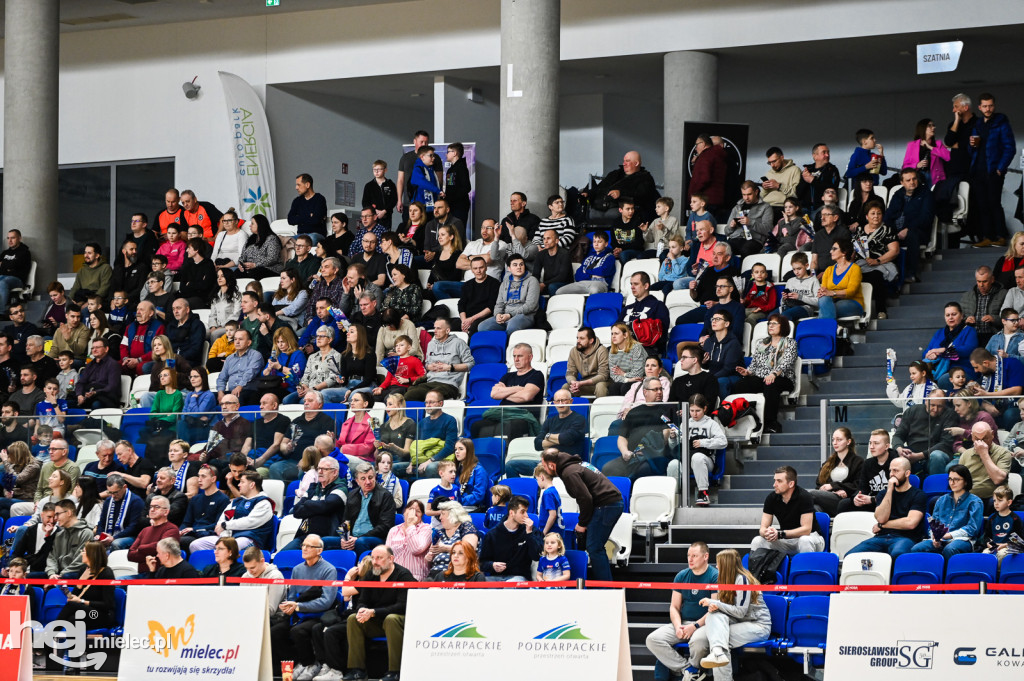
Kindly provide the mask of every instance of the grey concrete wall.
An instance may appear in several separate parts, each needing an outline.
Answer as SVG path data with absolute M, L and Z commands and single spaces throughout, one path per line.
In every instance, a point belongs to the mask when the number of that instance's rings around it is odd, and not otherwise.
M 482 86 L 474 82 L 473 87 L 480 87 L 483 101 L 479 103 L 466 99 L 470 84 L 457 79 L 447 78 L 445 82 L 445 142 L 476 142 L 474 230 L 476 235 L 481 220 L 488 217 L 497 219 L 508 212 L 507 197 L 499 197 L 499 164 L 500 158 L 498 85 Z

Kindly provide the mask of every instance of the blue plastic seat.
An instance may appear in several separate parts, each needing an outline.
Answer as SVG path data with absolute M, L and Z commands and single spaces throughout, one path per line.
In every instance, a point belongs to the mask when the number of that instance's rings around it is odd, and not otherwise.
M 999 581 L 1002 583 L 1015 584 L 1024 584 L 1024 554 L 1008 554 L 1003 559 L 1000 565 Z M 1023 592 L 1016 591 L 1014 592 L 1001 592 L 1004 593 L 1014 593 L 1019 594 Z
M 334 549 L 322 551 L 322 558 L 332 565 L 338 570 L 339 578 L 344 576 L 345 572 L 355 566 L 356 555 L 353 550 Z
M 604 436 L 597 439 L 594 445 L 591 457 L 591 463 L 599 470 L 607 463 L 621 455 L 618 449 L 617 440 L 617 436 Z
M 565 557 L 569 560 L 571 579 L 587 579 L 588 557 L 586 551 L 575 550 L 566 550 Z
M 619 490 L 622 495 L 624 504 L 623 512 L 628 514 L 632 483 L 629 478 L 621 476 L 609 476 L 608 478 Z
M 492 484 L 499 479 L 503 472 L 503 455 L 505 442 L 503 438 L 478 438 L 473 440 L 474 448 L 474 452 L 479 462 L 487 472 Z
M 815 515 L 824 544 L 826 548 L 830 546 L 831 517 L 825 512 L 817 511 Z
M 944 559 L 942 555 L 937 553 L 922 553 L 905 553 L 898 556 L 894 563 L 891 584 L 898 585 L 931 584 L 942 584 L 944 568 Z M 913 592 L 896 592 L 900 593 L 915 593 Z
M 803 360 L 817 360 L 830 361 L 835 357 L 838 322 L 834 319 L 823 319 L 812 318 L 800 320 L 796 327 L 795 338 L 797 342 L 798 354 Z
M 567 360 L 554 363 L 549 369 L 546 390 L 547 399 L 550 401 L 554 399 L 554 393 L 563 386 L 566 382 L 565 378 L 567 370 Z
M 260 417 L 261 407 L 257 403 L 256 405 L 245 405 L 238 408 L 239 415 L 250 422 L 254 422 Z
M 922 484 L 922 490 L 929 499 L 940 496 L 951 491 L 948 484 L 948 475 L 943 473 L 926 476 Z
M 623 303 L 623 297 L 620 293 L 608 292 L 588 296 L 585 303 L 584 314 L 584 325 L 592 328 L 607 327 L 617 322 L 622 317 Z
M 786 634 L 787 616 L 790 602 L 784 597 L 776 594 L 767 594 L 762 592 L 761 596 L 769 610 L 771 617 L 771 631 L 768 638 L 746 644 L 741 648 L 749 648 L 764 649 L 768 652 L 778 649 L 783 646 Z
M 196 570 L 201 572 L 206 567 L 215 563 L 215 559 L 214 550 L 198 550 L 190 553 L 188 557 L 188 561 Z
M 150 417 L 150 409 L 146 408 L 138 407 L 126 410 L 122 419 L 120 428 L 122 432 L 122 438 L 134 444 L 138 443 L 140 434 Z
M 787 583 L 791 585 L 833 585 L 837 584 L 839 563 L 838 557 L 835 553 L 821 552 L 799 553 L 791 557 Z M 802 596 L 809 592 L 796 592 L 796 596 Z
M 912 487 L 916 489 L 920 489 L 921 483 L 919 476 L 915 474 L 911 474 L 908 480 Z
M 993 554 L 965 553 L 952 556 L 947 563 L 945 579 L 946 584 L 966 584 L 982 582 L 991 583 L 996 582 L 996 577 L 998 562 L 997 557 Z M 973 592 L 958 591 L 950 593 L 971 593 Z
M 283 579 L 290 579 L 292 571 L 299 563 L 303 562 L 301 554 L 301 550 L 281 550 L 274 557 L 274 564 L 282 573 Z
M 56 620 L 67 601 L 67 597 L 62 590 L 55 588 L 47 590 L 43 600 L 40 623 L 44 625 Z
M 539 491 L 536 480 L 532 478 L 518 477 L 520 478 L 508 478 L 501 482 L 509 487 L 513 496 L 517 495 L 527 497 L 530 501 L 530 506 L 529 511 L 532 513 L 537 512 Z
M 787 584 L 787 578 L 790 562 L 790 556 L 786 555 L 783 559 L 776 572 L 776 584 Z M 749 553 L 742 556 L 742 563 L 744 568 L 749 568 L 748 563 L 750 554 Z
M 805 647 L 825 649 L 827 640 L 828 616 L 830 600 L 828 596 L 811 595 L 795 599 L 790 604 L 787 616 L 786 633 L 786 647 Z M 824 663 L 824 653 L 810 655 L 811 662 L 816 666 L 821 667 Z
M 503 363 L 484 363 L 477 364 L 471 369 L 467 378 L 466 391 L 468 403 L 475 403 L 479 400 L 490 399 L 491 388 L 501 380 L 508 371 L 507 366 Z
M 115 587 L 114 592 L 115 605 L 113 626 L 109 627 L 87 630 L 87 635 L 101 635 L 105 636 L 113 634 L 116 630 L 124 626 L 126 611 L 126 593 L 124 589 L 119 587 Z
M 402 497 L 403 503 L 400 511 L 404 511 L 408 503 L 409 497 L 410 483 L 406 480 L 401 477 L 398 481 L 400 487 L 402 491 Z
M 470 518 L 473 525 L 481 534 L 486 534 L 485 523 L 486 517 L 486 513 L 470 513 Z
M 678 360 L 678 356 L 677 347 L 680 342 L 697 342 L 703 329 L 703 324 L 699 323 L 691 324 L 680 324 L 671 328 L 666 355 L 674 365 Z
M 471 338 L 469 344 L 471 353 L 477 364 L 504 363 L 508 338 L 505 331 L 478 331 Z

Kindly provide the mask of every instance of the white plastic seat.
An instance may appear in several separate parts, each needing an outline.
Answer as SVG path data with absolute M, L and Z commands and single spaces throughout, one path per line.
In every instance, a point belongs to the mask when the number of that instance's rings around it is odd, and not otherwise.
M 698 303 L 692 299 L 689 289 L 680 289 L 669 292 L 664 301 L 669 312 L 670 325 L 674 325 L 677 318 L 682 314 L 698 306 Z
M 421 269 L 417 271 L 418 277 L 421 288 L 425 289 L 429 281 L 429 277 L 432 271 L 428 269 Z
M 872 529 L 876 521 L 873 512 L 852 511 L 837 515 L 833 520 L 830 542 L 830 551 L 838 556 L 842 560 L 848 551 L 861 542 L 874 536 Z
M 451 415 L 457 422 L 460 436 L 462 435 L 463 423 L 466 410 L 466 404 L 464 400 L 460 399 L 445 399 L 442 411 L 447 414 Z
M 1018 473 L 1008 473 L 1007 485 L 1013 493 L 1013 497 L 1015 498 L 1021 494 L 1022 490 L 1022 475 Z
M 552 482 L 559 494 L 561 499 L 561 511 L 564 513 L 579 513 L 579 508 L 578 502 L 573 497 L 569 496 L 565 487 L 564 483 L 561 478 L 555 477 Z
M 513 351 L 516 344 L 523 343 L 529 344 L 533 350 L 533 360 L 536 362 L 545 360 L 544 352 L 547 344 L 547 331 L 540 329 L 522 329 L 512 333 L 509 337 L 506 352 L 506 362 L 509 366 L 513 366 Z
M 801 251 L 791 251 L 781 258 L 780 271 L 780 275 L 776 282 L 780 283 L 784 282 L 786 275 L 792 272 L 792 259 L 795 254 Z M 808 256 L 810 260 L 809 253 Z
M 724 428 L 725 435 L 730 442 L 738 443 L 754 442 L 760 440 L 761 430 L 757 429 L 754 418 L 747 416 L 738 420 L 736 424 L 730 428 Z M 733 399 L 737 397 L 742 397 L 748 400 L 754 407 L 763 428 L 764 422 L 764 398 L 763 394 L 741 393 L 735 393 L 721 399 Z
M 666 476 L 644 476 L 633 482 L 629 507 L 634 517 L 634 526 L 636 534 L 646 536 L 648 528 L 648 523 L 667 523 L 671 521 L 676 507 L 676 480 Z M 658 527 L 652 529 L 652 536 L 661 537 L 667 534 L 667 530 Z
M 303 415 L 305 411 L 305 406 L 302 404 L 283 404 L 278 407 L 278 411 L 293 421 Z
M 138 574 L 138 565 L 133 561 L 128 560 L 128 550 L 118 550 L 110 553 L 107 558 L 108 566 L 114 574 L 114 579 L 120 579 Z
M 217 389 L 217 381 L 219 377 L 220 372 L 211 372 L 208 376 L 208 382 L 210 389 L 216 393 Z
M 278 532 L 276 544 L 279 550 L 294 539 L 302 520 L 290 514 L 283 517 L 280 522 Z
M 632 293 L 631 289 L 628 287 L 623 291 L 624 299 L 624 305 L 629 305 L 635 302 L 636 300 Z M 650 290 L 648 294 L 663 302 L 665 298 L 665 294 L 659 290 Z
M 890 193 L 890 189 L 880 184 L 873 187 L 873 192 L 875 196 L 881 199 L 883 203 L 887 205 L 889 198 Z
M 412 482 L 409 492 L 409 497 L 406 502 L 407 506 L 410 501 L 418 499 L 426 506 L 432 489 L 442 482 L 440 478 L 421 478 Z
M 597 438 L 608 435 L 609 425 L 618 418 L 618 412 L 621 410 L 624 399 L 622 396 L 607 396 L 596 398 L 591 406 L 590 413 L 590 437 Z
M 865 282 L 861 282 L 861 291 L 864 302 L 864 315 L 858 315 L 841 317 L 837 320 L 839 324 L 845 324 L 858 325 L 862 327 L 867 327 L 873 316 L 873 307 L 872 300 L 873 288 L 872 284 Z
M 272 501 L 275 512 L 279 517 L 283 515 L 284 501 L 286 488 L 283 480 L 265 479 L 262 485 L 264 494 Z
M 120 429 L 121 422 L 123 415 L 123 410 L 119 408 L 99 408 L 91 411 L 89 416 L 93 418 L 101 419 L 110 426 L 114 428 Z M 100 429 L 80 429 L 75 432 L 75 437 L 84 445 L 94 445 L 104 438 L 104 432 Z
M 621 268 L 620 283 L 620 291 L 625 292 L 630 291 L 630 277 L 637 272 L 646 272 L 648 275 L 652 284 L 658 281 L 658 277 L 660 266 L 659 260 L 647 258 L 641 259 L 637 258 L 628 262 Z
M 843 558 L 841 572 L 839 581 L 840 585 L 886 585 L 890 583 L 892 568 L 892 559 L 889 554 L 877 552 L 849 553 Z
M 239 292 L 244 292 L 246 287 L 251 283 L 256 282 L 254 278 L 245 277 L 241 277 L 237 279 L 237 284 Z
M 129 376 L 121 376 L 120 380 L 121 388 L 121 403 L 123 408 L 126 409 L 130 407 L 130 402 L 132 383 L 132 378 Z
M 454 330 L 450 332 L 451 337 L 452 336 L 460 339 L 468 345 L 469 343 L 469 337 L 468 333 L 461 331 Z M 446 301 L 441 301 L 440 305 L 451 300 L 458 300 L 456 299 L 446 299 Z
M 756 254 L 747 256 L 743 258 L 740 271 L 745 272 L 751 269 L 755 264 L 760 263 L 765 266 L 773 282 L 779 282 L 782 258 L 776 253 L 770 254 Z
M 564 328 L 554 329 L 548 336 L 547 345 L 545 351 L 545 359 L 552 365 L 561 361 L 567 361 L 570 352 L 576 345 L 576 338 L 578 330 L 575 326 L 574 328 Z
M 271 298 L 280 286 L 280 276 L 263 277 L 260 282 L 265 294 L 269 293 Z
M 599 327 L 593 328 L 598 341 L 603 345 L 610 348 L 611 342 L 611 329 L 610 325 L 605 327 Z
M 192 312 L 195 313 L 204 326 L 208 328 L 209 324 L 209 318 L 212 311 L 208 308 L 201 308 L 197 309 L 193 309 Z
M 287 219 L 278 219 L 271 222 L 271 230 L 276 234 L 280 236 L 293 236 L 297 234 L 297 226 L 289 224 Z
M 436 302 L 436 305 L 444 305 L 449 311 L 452 318 L 457 318 L 459 314 L 458 306 L 460 298 L 448 298 Z M 468 343 L 468 334 L 463 334 L 467 337 L 463 339 Z M 454 335 L 455 331 L 452 332 Z M 460 331 L 459 333 L 464 333 Z
M 627 566 L 632 549 L 633 529 L 634 515 L 624 512 L 613 529 L 606 546 L 610 562 L 614 565 Z
M 521 437 L 510 440 L 507 445 L 506 462 L 513 460 L 524 459 L 540 459 L 541 453 L 534 446 L 534 437 Z
M 25 284 L 21 286 L 15 286 L 10 289 L 10 293 L 12 296 L 18 296 L 26 299 L 31 298 L 35 288 L 35 283 L 37 268 L 37 263 L 33 260 L 31 263 L 29 272 Z
M 151 376 L 148 374 L 144 374 L 136 377 L 132 383 L 131 392 L 134 394 L 150 391 L 151 383 Z
M 547 320 L 550 327 L 554 330 L 565 330 L 570 329 L 575 332 L 582 324 L 582 315 L 585 303 L 585 296 L 581 294 L 562 294 L 549 297 L 546 312 Z

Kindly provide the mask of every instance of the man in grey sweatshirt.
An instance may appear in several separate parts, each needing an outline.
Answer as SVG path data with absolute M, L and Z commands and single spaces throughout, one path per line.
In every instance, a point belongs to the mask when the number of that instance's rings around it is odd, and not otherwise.
M 510 334 L 515 331 L 532 327 L 535 314 L 539 308 L 540 287 L 537 279 L 526 273 L 526 261 L 521 255 L 512 255 L 508 261 L 508 271 L 502 281 L 495 305 L 494 316 L 479 325 L 479 331 L 502 330 Z

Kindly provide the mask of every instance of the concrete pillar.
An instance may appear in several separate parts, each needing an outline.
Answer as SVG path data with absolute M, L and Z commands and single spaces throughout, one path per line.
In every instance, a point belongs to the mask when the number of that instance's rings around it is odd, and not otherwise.
M 508 198 L 513 191 L 521 191 L 527 195 L 531 211 L 546 217 L 545 198 L 558 190 L 559 135 L 560 0 L 501 0 L 500 167 L 500 181 L 498 215 L 504 216 L 509 211 Z
M 36 292 L 45 291 L 46 286 L 57 278 L 58 264 L 55 257 L 57 240 L 58 206 L 58 89 L 59 54 L 59 0 L 7 0 L 5 5 L 4 54 L 4 145 L 3 220 L 5 228 L 20 228 L 37 264 Z
M 684 156 L 689 150 L 683 148 L 683 129 L 685 121 L 716 121 L 718 114 L 718 85 L 717 56 L 707 53 L 683 51 L 666 54 L 664 58 L 664 161 L 665 195 L 674 198 L 684 215 L 688 205 L 687 197 L 682 196 Z

